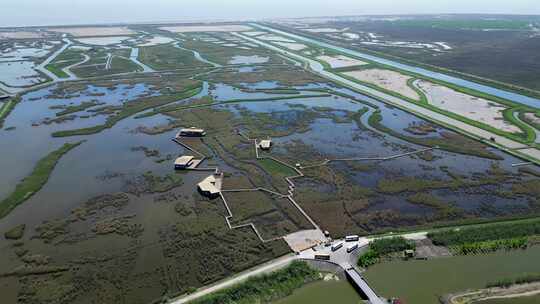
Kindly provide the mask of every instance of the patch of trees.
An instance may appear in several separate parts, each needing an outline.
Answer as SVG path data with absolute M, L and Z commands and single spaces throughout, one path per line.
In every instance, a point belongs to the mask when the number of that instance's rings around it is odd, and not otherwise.
M 379 262 L 383 257 L 391 255 L 406 250 L 415 250 L 415 243 L 406 239 L 402 237 L 394 237 L 390 238 L 377 239 L 370 243 L 369 248 L 364 254 L 359 257 L 358 261 L 358 265 L 364 268 L 375 264 Z
M 251 278 L 244 282 L 230 288 L 211 294 L 193 302 L 193 304 L 230 304 L 267 303 L 272 301 L 289 295 L 296 289 L 309 282 L 317 280 L 319 277 L 318 272 L 307 265 L 307 263 L 300 261 L 294 261 L 290 266 L 272 273 Z
M 530 220 L 530 221 L 507 223 L 502 223 L 476 227 L 441 231 L 429 233 L 428 237 L 432 240 L 435 245 L 446 246 L 460 245 L 481 242 L 499 240 L 505 240 L 519 238 L 536 235 L 540 235 L 540 220 Z

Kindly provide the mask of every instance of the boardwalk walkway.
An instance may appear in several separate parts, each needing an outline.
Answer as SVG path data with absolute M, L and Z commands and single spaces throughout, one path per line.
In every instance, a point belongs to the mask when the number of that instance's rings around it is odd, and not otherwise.
M 294 166 L 275 157 L 261 155 L 259 151 L 259 140 L 255 138 L 251 138 L 237 130 L 237 134 L 246 140 L 252 142 L 255 150 L 255 155 L 257 160 L 268 159 L 276 162 L 291 169 L 295 174 L 284 178 L 288 185 L 287 193 L 280 193 L 271 189 L 262 187 L 250 188 L 220 189 L 219 195 L 223 203 L 227 213 L 225 217 L 227 225 L 230 229 L 236 229 L 248 227 L 252 229 L 263 244 L 264 243 L 284 239 L 289 243 L 286 236 L 277 237 L 268 239 L 263 238 L 261 234 L 253 222 L 239 225 L 233 225 L 231 221 L 234 217 L 224 193 L 247 192 L 262 191 L 280 198 L 289 200 L 292 205 L 307 219 L 314 228 L 313 230 L 306 230 L 306 234 L 312 236 L 319 235 L 321 239 L 320 242 L 324 241 L 325 237 L 321 229 L 317 224 L 294 199 L 294 194 L 296 186 L 294 182 L 295 179 L 304 177 L 303 172 L 299 169 L 305 169 L 318 167 L 327 165 L 332 162 L 345 161 L 386 161 L 430 151 L 439 148 L 435 147 L 414 151 L 408 152 L 386 157 L 370 157 L 352 158 L 328 159 L 318 164 L 308 165 L 302 166 L 301 164 Z M 181 140 L 181 138 L 174 138 L 173 141 L 190 151 L 196 154 L 202 158 L 200 164 L 206 159 L 206 156 Z M 219 168 L 214 167 L 210 168 L 191 168 L 188 170 L 198 170 L 203 171 L 205 170 L 218 172 Z

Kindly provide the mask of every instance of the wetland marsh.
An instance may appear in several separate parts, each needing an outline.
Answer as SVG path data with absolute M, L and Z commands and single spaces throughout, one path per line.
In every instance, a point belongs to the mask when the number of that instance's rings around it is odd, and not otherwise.
M 22 90 L 1 108 L 3 123 L 0 133 L 0 181 L 0 233 L 0 292 L 6 303 L 145 303 L 165 301 L 292 252 L 283 237 L 289 234 L 319 227 L 337 238 L 351 234 L 369 235 L 376 233 L 534 216 L 540 212 L 537 167 L 524 171 L 512 165 L 523 161 L 488 145 L 313 73 L 298 61 L 229 32 L 231 28 L 269 42 L 294 43 L 281 36 L 262 32 L 254 35 L 250 25 L 195 26 L 161 27 L 141 25 L 132 27 L 84 28 L 59 28 L 50 33 L 52 41 L 62 41 L 63 46 L 46 42 L 39 52 L 31 49 L 32 43 L 3 53 L 40 65 L 47 63 L 51 72 L 59 76 L 49 84 Z M 195 153 L 173 141 L 179 128 L 203 127 L 206 137 L 185 139 L 188 145 L 206 158 L 202 167 L 217 168 L 224 173 L 222 198 L 208 199 L 197 192 L 197 184 L 211 173 L 203 170 L 175 171 L 173 163 L 177 157 Z M 343 301 L 358 301 L 356 293 L 344 282 L 313 282 L 276 304 L 309 302 L 339 295 Z M 337 68 L 363 66 L 364 61 L 339 56 L 341 63 L 328 61 Z M 272 138 L 272 148 L 267 151 L 255 151 L 254 139 Z M 313 45 L 302 47 L 288 45 L 292 51 L 312 51 Z M 378 286 L 384 294 L 402 292 Z M 384 278 L 386 264 L 376 266 Z M 409 79 L 402 78 L 401 88 L 407 87 Z M 294 175 L 294 186 L 286 179 Z M 56 31 L 68 34 L 62 38 Z

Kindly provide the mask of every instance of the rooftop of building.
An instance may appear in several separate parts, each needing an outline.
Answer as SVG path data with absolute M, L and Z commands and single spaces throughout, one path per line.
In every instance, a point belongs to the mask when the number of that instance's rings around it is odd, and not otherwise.
M 185 155 L 187 156 L 182 156 L 177 158 L 175 161 L 175 165 L 182 165 L 187 166 L 194 158 L 194 156 L 189 156 Z
M 207 177 L 202 181 L 198 184 L 199 189 L 204 192 L 207 192 L 211 194 L 218 194 L 220 191 L 220 186 L 221 182 L 219 179 L 219 175 L 217 178 L 215 174 Z

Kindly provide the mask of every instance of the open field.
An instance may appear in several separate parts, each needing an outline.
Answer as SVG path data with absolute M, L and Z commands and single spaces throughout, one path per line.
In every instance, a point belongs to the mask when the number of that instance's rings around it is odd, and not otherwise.
M 0 32 L 0 40 L 5 39 L 3 40 L 14 39 L 38 39 L 43 38 L 47 36 L 46 33 L 31 31 L 6 31 L 4 32 Z
M 274 42 L 291 43 L 295 43 L 295 40 L 293 40 L 286 38 L 282 36 L 270 34 L 265 34 L 263 35 L 257 36 L 257 39 Z
M 326 56 L 318 56 L 317 59 L 322 61 L 325 62 L 330 65 L 331 68 L 341 68 L 365 65 L 369 63 L 367 63 L 363 61 L 341 55 L 334 56 L 330 56 L 324 55 Z
M 516 126 L 511 124 L 504 119 L 503 112 L 507 108 L 488 100 L 461 93 L 446 87 L 431 83 L 427 81 L 419 80 L 413 84 L 425 94 L 429 103 L 443 110 L 451 112 L 488 125 L 503 131 L 511 133 L 519 133 L 522 131 Z
M 419 100 L 420 98 L 419 94 L 416 91 L 409 87 L 408 82 L 413 78 L 399 73 L 394 71 L 389 70 L 373 69 L 365 69 L 365 70 L 346 72 L 342 73 L 345 75 L 353 78 L 362 82 L 366 82 L 391 91 L 415 100 Z
M 274 44 L 284 47 L 291 50 L 298 51 L 307 48 L 307 46 L 303 44 L 297 43 L 278 42 L 274 42 Z
M 174 41 L 172 38 L 161 36 L 153 36 L 150 38 L 146 38 L 143 43 L 138 45 L 139 47 L 152 46 L 161 44 L 165 44 L 170 43 Z
M 85 78 L 103 76 L 118 74 L 122 74 L 140 71 L 143 69 L 141 67 L 125 57 L 117 55 L 112 52 L 111 58 L 107 57 L 95 58 L 93 59 L 100 63 L 95 63 L 91 65 L 82 64 L 77 66 L 70 69 L 77 77 Z
M 132 35 L 137 33 L 131 30 L 126 27 L 64 27 L 62 28 L 53 28 L 49 29 L 50 31 L 69 34 L 75 37 L 86 37 L 109 36 L 113 36 Z
M 185 26 L 180 26 L 160 27 L 159 29 L 175 33 L 182 33 L 205 32 L 233 32 L 248 31 L 252 29 L 251 27 L 243 25 L 206 25 L 208 26 L 202 25 L 187 25 Z
M 334 33 L 342 31 L 340 29 L 332 28 L 308 28 L 310 29 L 306 29 L 306 31 L 316 33 Z
M 93 45 L 104 46 L 114 44 L 119 44 L 126 40 L 130 38 L 131 37 L 125 36 L 109 36 L 105 37 L 101 37 L 83 38 L 79 38 L 75 40 L 83 44 Z
M 196 59 L 192 52 L 178 48 L 172 45 L 157 45 L 140 48 L 139 59 L 140 61 L 156 70 L 168 70 L 198 67 L 209 67 L 209 65 Z

